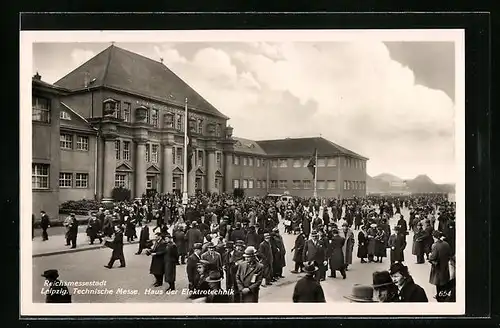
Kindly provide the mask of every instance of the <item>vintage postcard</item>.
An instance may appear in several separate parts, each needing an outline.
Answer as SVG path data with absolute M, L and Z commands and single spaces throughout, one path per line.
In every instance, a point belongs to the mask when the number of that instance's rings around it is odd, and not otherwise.
M 22 31 L 20 52 L 21 230 L 21 316 L 110 315 L 203 316 L 426 315 L 465 314 L 465 160 L 464 149 L 465 113 L 464 30 L 235 30 L 229 31 Z

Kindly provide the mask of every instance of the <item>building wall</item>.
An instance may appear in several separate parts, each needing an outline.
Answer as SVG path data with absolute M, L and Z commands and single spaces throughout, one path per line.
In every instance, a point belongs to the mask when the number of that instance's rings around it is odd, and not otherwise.
M 231 170 L 229 170 L 231 177 L 231 188 L 229 192 L 234 192 L 234 180 L 239 180 L 239 187 L 245 189 L 245 195 L 250 196 L 263 196 L 267 194 L 267 182 L 264 186 L 262 182 L 267 180 L 267 161 L 263 162 L 264 156 L 252 154 L 247 154 L 239 152 L 234 152 Z M 238 159 L 238 163 L 236 166 L 234 159 L 235 155 Z M 244 188 L 244 180 L 247 180 L 247 188 Z M 257 160 L 261 160 L 260 166 L 257 166 Z M 253 188 L 250 188 L 250 181 L 253 181 Z M 250 165 L 250 157 L 252 160 L 252 165 Z M 245 157 L 246 159 L 246 166 L 245 163 Z M 261 181 L 260 185 L 258 181 Z
M 73 136 L 73 150 L 60 149 L 60 172 L 71 173 L 73 176 L 72 187 L 60 187 L 59 199 L 59 203 L 63 203 L 69 200 L 94 199 L 95 187 L 95 174 L 96 146 L 96 135 L 90 135 L 84 132 L 73 131 L 65 129 L 61 129 L 61 133 L 70 134 Z M 89 147 L 88 151 L 76 150 L 76 144 L 77 136 L 85 136 L 89 138 Z M 76 187 L 76 173 L 84 173 L 88 174 L 88 183 L 86 188 L 80 187 Z
M 79 93 L 65 96 L 60 100 L 71 108 L 76 111 L 85 118 L 98 117 L 102 116 L 102 105 L 104 96 L 102 90 L 92 90 L 89 92 Z
M 362 197 L 366 195 L 366 161 L 362 160 L 355 159 L 347 157 L 342 157 L 339 162 L 341 166 L 342 185 L 343 191 L 343 197 L 354 197 L 352 196 Z M 350 182 L 347 186 L 343 183 Z
M 34 87 L 32 95 L 42 97 L 50 100 L 50 123 L 32 121 L 32 163 L 45 164 L 49 165 L 49 189 L 32 189 L 32 210 L 35 215 L 36 219 L 39 219 L 41 209 L 46 211 L 50 218 L 58 216 L 58 181 L 60 160 L 59 143 L 59 114 L 61 109 L 58 97 L 54 94 L 42 91 Z

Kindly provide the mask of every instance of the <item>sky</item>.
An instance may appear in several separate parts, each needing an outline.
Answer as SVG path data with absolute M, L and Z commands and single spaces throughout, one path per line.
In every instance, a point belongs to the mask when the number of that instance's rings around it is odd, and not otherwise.
M 411 179 L 426 173 L 435 183 L 455 183 L 454 123 L 455 109 L 455 51 L 453 42 L 382 42 L 365 40 L 353 42 L 237 42 L 135 43 L 114 43 L 119 47 L 135 52 L 158 61 L 162 58 L 165 64 L 219 110 L 230 118 L 229 124 L 234 127 L 234 136 L 256 140 L 322 136 L 368 158 L 367 173 L 372 176 L 382 173 L 390 173 L 404 179 Z M 33 74 L 38 72 L 44 81 L 53 83 L 110 45 L 110 43 L 38 43 L 33 45 Z

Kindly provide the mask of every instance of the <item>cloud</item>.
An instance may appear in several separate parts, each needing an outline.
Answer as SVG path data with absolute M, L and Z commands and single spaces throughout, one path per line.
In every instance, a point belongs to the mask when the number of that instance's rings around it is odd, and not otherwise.
M 391 59 L 388 49 L 383 43 L 373 42 L 365 43 L 298 43 L 276 44 L 256 43 L 252 45 L 253 51 L 242 50 L 230 52 L 211 47 L 199 50 L 190 61 L 177 58 L 171 68 L 224 113 L 230 116 L 236 135 L 259 139 L 321 135 L 370 158 L 368 169 L 370 173 L 392 172 L 410 178 L 421 173 L 429 174 L 436 181 L 452 181 L 454 164 L 453 141 L 454 117 L 454 103 L 444 92 L 416 84 L 412 70 Z
M 80 49 L 74 49 L 71 53 L 71 58 L 75 67 L 79 66 L 87 61 L 96 55 L 96 53 L 92 51 L 88 50 Z

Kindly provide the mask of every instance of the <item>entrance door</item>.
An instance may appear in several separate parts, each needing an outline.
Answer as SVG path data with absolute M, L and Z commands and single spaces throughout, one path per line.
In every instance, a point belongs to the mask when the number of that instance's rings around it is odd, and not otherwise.
M 151 193 L 152 192 L 156 192 L 158 189 L 158 180 L 157 175 L 148 175 L 147 178 L 147 183 L 146 188 L 147 192 Z

